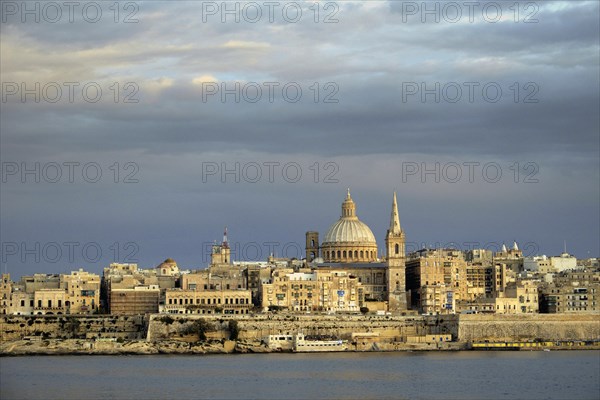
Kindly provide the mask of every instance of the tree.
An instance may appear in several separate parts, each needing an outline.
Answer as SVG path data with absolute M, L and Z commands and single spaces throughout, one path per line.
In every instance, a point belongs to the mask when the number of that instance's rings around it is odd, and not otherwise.
M 79 332 L 80 322 L 78 318 L 76 317 L 69 317 L 67 322 L 66 327 L 67 332 L 69 332 L 71 336 L 71 338 L 78 338 L 79 336 Z
M 192 323 L 186 326 L 180 333 L 185 335 L 188 334 L 197 334 L 200 341 L 207 341 L 206 332 L 208 331 L 209 325 L 204 319 L 199 319 Z
M 230 333 L 230 340 L 237 340 L 239 335 L 240 330 L 238 324 L 239 323 L 235 320 L 230 320 L 228 324 L 228 328 Z

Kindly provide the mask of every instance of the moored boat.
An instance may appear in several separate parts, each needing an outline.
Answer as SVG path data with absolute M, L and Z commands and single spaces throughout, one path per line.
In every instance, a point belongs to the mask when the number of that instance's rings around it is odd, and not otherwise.
M 300 333 L 295 335 L 293 347 L 293 352 L 334 352 L 345 351 L 348 349 L 347 342 L 342 340 L 336 339 L 325 340 L 321 339 L 313 339 L 307 338 L 304 334 Z

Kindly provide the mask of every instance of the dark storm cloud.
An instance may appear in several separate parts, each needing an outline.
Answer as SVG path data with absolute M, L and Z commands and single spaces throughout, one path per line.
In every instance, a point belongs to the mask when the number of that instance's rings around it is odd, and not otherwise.
M 1 52 L 2 82 L 41 82 L 96 82 L 104 89 L 101 102 L 21 102 L 18 94 L 2 103 L 1 152 L 2 162 L 98 162 L 105 172 L 100 183 L 23 183 L 11 177 L 1 190 L 2 241 L 96 240 L 103 243 L 137 241 L 140 245 L 140 264 L 150 267 L 170 255 L 187 266 L 203 266 L 198 253 L 203 242 L 219 239 L 223 225 L 229 225 L 237 241 L 303 241 L 303 232 L 311 228 L 324 232 L 339 214 L 339 206 L 348 185 L 354 190 L 361 216 L 372 228 L 382 246 L 393 189 L 399 190 L 401 218 L 410 240 L 424 242 L 518 240 L 540 242 L 540 252 L 557 254 L 564 238 L 573 242 L 573 252 L 580 256 L 598 255 L 598 169 L 599 47 L 597 2 L 539 2 L 536 25 L 506 20 L 496 23 L 421 23 L 413 18 L 404 24 L 396 2 L 339 2 L 338 24 L 313 23 L 309 17 L 299 23 L 220 23 L 218 16 L 203 23 L 199 2 L 139 2 L 138 24 L 116 24 L 108 18 L 97 24 L 22 24 L 12 21 L 2 24 Z M 504 171 L 503 180 L 493 185 L 479 177 L 475 183 L 421 182 L 419 175 L 402 180 L 403 163 L 462 162 L 498 163 Z M 278 91 L 273 102 L 222 101 L 218 94 L 203 102 L 201 82 L 213 81 L 231 86 L 236 82 L 298 82 L 304 93 L 298 103 L 286 102 Z M 303 173 L 301 181 L 292 184 L 279 174 L 273 182 L 236 182 L 216 175 L 202 181 L 205 162 L 228 165 L 258 162 L 299 163 Z M 445 85 L 455 82 L 464 89 L 457 103 L 418 94 L 403 98 L 405 84 Z M 485 101 L 479 88 L 474 101 L 469 102 L 465 82 L 500 85 L 504 96 L 497 102 Z M 137 104 L 114 103 L 109 87 L 113 82 L 138 84 Z M 112 183 L 112 163 L 139 165 L 138 184 Z M 509 166 L 537 163 L 539 184 L 515 183 Z M 36 270 L 54 271 L 59 266 L 10 261 L 31 273 Z M 336 103 L 323 103 L 327 82 L 337 84 Z M 323 184 L 327 162 L 337 165 L 336 182 Z M 319 83 L 321 98 L 315 104 L 310 86 Z M 529 93 L 538 103 L 523 102 Z M 314 163 L 321 172 L 315 184 Z M 515 83 L 520 87 L 516 103 L 514 97 Z M 99 269 L 107 258 L 92 266 Z

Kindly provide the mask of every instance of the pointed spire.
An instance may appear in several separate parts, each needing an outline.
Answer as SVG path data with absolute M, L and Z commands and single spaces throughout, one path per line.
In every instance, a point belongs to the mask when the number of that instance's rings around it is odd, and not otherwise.
M 346 200 L 351 200 L 350 190 L 348 187 L 347 191 L 347 195 Z
M 507 248 L 505 244 L 503 242 L 502 248 L 502 252 L 506 253 L 507 252 Z
M 389 229 L 390 233 L 398 234 L 401 233 L 401 230 L 398 210 L 396 192 L 394 192 L 393 197 L 392 211 L 391 212 L 390 227 Z
M 227 231 L 227 227 L 225 227 L 224 232 L 222 245 L 224 248 L 228 248 L 229 247 L 228 242 Z
M 512 250 L 517 251 L 519 250 L 518 246 L 516 241 L 514 241 Z

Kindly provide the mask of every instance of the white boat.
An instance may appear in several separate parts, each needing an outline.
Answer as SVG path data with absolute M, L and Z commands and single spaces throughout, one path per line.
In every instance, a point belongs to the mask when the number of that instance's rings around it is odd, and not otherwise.
M 285 351 L 285 350 L 289 351 L 293 349 L 295 338 L 293 335 L 283 334 L 278 334 L 276 335 L 269 335 L 264 338 L 263 341 L 270 349 L 281 351 Z
M 293 347 L 293 352 L 334 352 L 345 351 L 348 349 L 347 342 L 342 340 L 320 340 L 322 339 L 312 340 L 306 339 L 306 335 L 300 333 L 295 335 Z
M 333 352 L 346 351 L 348 348 L 346 341 L 335 339 L 308 339 L 302 332 L 295 335 L 283 334 L 269 335 L 262 340 L 270 349 L 281 351 L 306 352 Z

